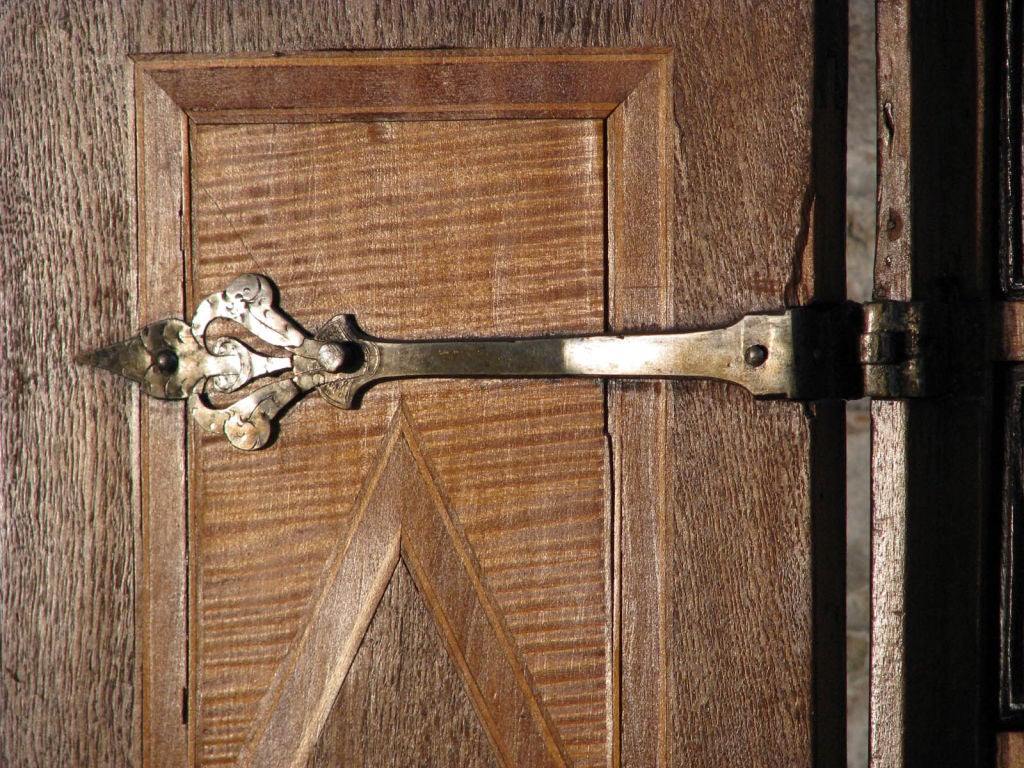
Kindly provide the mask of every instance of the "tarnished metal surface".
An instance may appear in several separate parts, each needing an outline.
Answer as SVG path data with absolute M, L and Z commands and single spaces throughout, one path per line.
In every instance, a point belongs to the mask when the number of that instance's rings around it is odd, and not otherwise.
M 950 335 L 937 325 L 947 313 L 929 310 L 930 306 L 922 302 L 883 301 L 863 304 L 864 328 L 861 337 L 859 356 L 864 372 L 864 387 L 866 396 L 882 399 L 921 398 L 947 384 L 948 371 L 943 357 Z
M 314 388 L 333 405 L 348 409 L 357 407 L 362 392 L 377 381 L 410 378 L 529 378 L 552 377 L 661 378 L 711 378 L 737 383 L 759 397 L 807 398 L 845 396 L 828 383 L 836 348 L 846 341 L 820 332 L 821 312 L 806 322 L 808 309 L 747 316 L 725 328 L 678 333 L 513 339 L 467 339 L 413 342 L 378 339 L 364 333 L 351 315 L 337 315 L 312 339 L 275 309 L 273 283 L 266 277 L 248 274 L 236 278 L 225 291 L 209 296 L 199 304 L 190 325 L 178 320 L 163 320 L 147 326 L 137 337 L 79 357 L 79 361 L 105 368 L 139 383 L 146 394 L 167 399 L 187 399 L 190 416 L 205 430 L 223 434 L 237 448 L 255 451 L 270 441 L 273 420 L 285 405 Z M 262 355 L 231 336 L 208 337 L 212 322 L 218 318 L 240 324 L 280 354 Z M 207 394 L 229 394 L 265 377 L 272 377 L 228 405 L 217 406 L 210 403 Z M 794 349 L 794 334 L 806 337 L 813 327 L 814 342 Z
M 187 399 L 189 413 L 200 426 L 213 433 L 223 433 L 234 446 L 248 451 L 263 447 L 270 440 L 272 420 L 284 406 L 320 382 L 315 377 L 326 370 L 324 361 L 335 369 L 341 365 L 340 350 L 310 338 L 273 308 L 274 292 L 270 279 L 249 273 L 234 279 L 225 291 L 209 296 L 199 304 L 190 325 L 174 318 L 149 324 L 138 336 L 79 357 L 77 361 L 110 370 L 140 384 L 145 394 L 164 399 Z M 206 338 L 210 324 L 218 318 L 239 323 L 262 341 L 279 349 L 281 355 L 262 355 L 233 337 Z M 260 378 L 277 375 L 275 379 L 225 407 L 212 407 L 206 398 L 207 393 L 229 394 Z
M 776 315 L 751 315 L 726 328 L 694 332 L 620 336 L 610 335 L 562 338 L 556 337 L 521 339 L 469 339 L 407 342 L 376 339 L 361 332 L 353 316 L 337 316 L 320 331 L 318 339 L 336 342 L 346 350 L 347 360 L 358 361 L 359 367 L 349 373 L 343 371 L 324 375 L 318 391 L 329 401 L 342 408 L 356 407 L 360 393 L 377 381 L 405 378 L 530 378 L 553 377 L 658 378 L 702 377 L 724 380 L 739 384 L 758 396 L 796 396 L 792 356 L 791 318 L 789 312 Z M 765 350 L 763 358 L 755 356 L 747 363 L 745 352 L 753 347 Z

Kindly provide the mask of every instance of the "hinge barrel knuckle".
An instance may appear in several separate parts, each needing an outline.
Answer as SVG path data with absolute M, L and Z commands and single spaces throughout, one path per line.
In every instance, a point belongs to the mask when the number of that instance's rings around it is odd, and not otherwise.
M 925 352 L 933 346 L 929 341 L 935 331 L 933 319 L 923 302 L 880 301 L 863 305 L 864 326 L 859 351 L 864 380 L 864 395 L 878 399 L 920 398 L 930 395 L 930 381 L 934 376 L 937 360 Z
M 863 397 L 886 399 L 922 398 L 945 394 L 950 390 L 949 357 L 951 343 L 948 307 L 927 302 L 876 301 L 864 304 L 849 302 L 806 306 L 793 311 L 793 352 L 796 399 L 809 400 L 833 398 L 852 399 Z
M 864 325 L 859 352 L 864 381 L 864 395 L 877 399 L 907 399 L 932 398 L 969 390 L 969 383 L 951 374 L 956 370 L 966 369 L 966 360 L 975 349 L 982 349 L 984 345 L 971 319 L 979 315 L 972 307 L 935 302 L 878 301 L 863 305 Z

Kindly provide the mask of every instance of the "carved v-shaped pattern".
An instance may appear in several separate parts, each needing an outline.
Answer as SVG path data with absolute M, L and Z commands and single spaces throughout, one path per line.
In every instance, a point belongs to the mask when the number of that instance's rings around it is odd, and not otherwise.
M 238 765 L 253 768 L 305 766 L 400 557 L 405 561 L 461 676 L 467 692 L 501 763 L 506 766 L 568 766 L 564 749 L 498 611 L 483 584 L 476 560 L 461 527 L 455 522 L 420 449 L 401 407 L 394 419 L 377 460 L 360 497 L 349 536 L 329 562 L 302 631 L 283 662 L 257 710 L 257 715 L 238 760 Z

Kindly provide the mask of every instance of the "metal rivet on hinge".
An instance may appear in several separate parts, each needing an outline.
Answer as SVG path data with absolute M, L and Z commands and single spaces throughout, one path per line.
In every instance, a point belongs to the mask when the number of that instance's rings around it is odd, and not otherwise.
M 171 349 L 162 349 L 154 356 L 154 364 L 157 370 L 164 374 L 170 375 L 176 372 L 178 367 L 179 361 L 177 356 Z
M 764 364 L 768 358 L 768 350 L 764 345 L 756 344 L 748 347 L 744 352 L 744 361 L 748 366 L 756 368 Z

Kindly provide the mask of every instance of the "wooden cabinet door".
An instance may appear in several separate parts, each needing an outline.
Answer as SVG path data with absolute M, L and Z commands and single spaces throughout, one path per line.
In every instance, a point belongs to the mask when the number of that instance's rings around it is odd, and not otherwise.
M 139 697 L 128 706 L 127 747 L 142 765 L 689 765 L 838 765 L 843 763 L 843 453 L 841 404 L 754 401 L 745 391 L 716 382 L 484 381 L 392 382 L 373 388 L 358 411 L 340 411 L 312 395 L 291 410 L 272 446 L 247 455 L 186 426 L 180 408 L 146 400 L 139 405 L 135 655 Z M 122 106 L 130 106 L 128 67 L 134 67 L 139 319 L 185 314 L 241 272 L 272 276 L 286 311 L 310 332 L 340 312 L 353 312 L 371 334 L 411 338 L 589 333 L 724 325 L 745 313 L 842 298 L 845 14 L 807 1 L 734 6 L 683 1 L 624 4 L 387 3 L 277 10 L 126 6 L 129 50 L 111 49 L 123 70 Z M 378 52 L 238 55 L 281 49 L 384 49 Z M 122 386 L 97 377 L 87 385 L 104 394 Z M 164 51 L 214 51 L 232 56 L 161 55 Z
M 349 413 L 312 399 L 297 406 L 271 447 L 248 455 L 195 430 L 185 439 L 186 486 L 148 509 L 152 537 L 179 536 L 180 506 L 187 508 L 189 611 L 153 636 L 161 660 L 183 617 L 187 623 L 188 750 L 196 765 L 498 764 L 567 766 L 758 756 L 810 754 L 815 732 L 815 543 L 807 491 L 816 480 L 803 464 L 820 414 L 795 405 L 759 404 L 719 385 L 657 382 L 425 380 L 378 385 Z M 168 296 L 183 284 L 187 308 L 247 271 L 274 277 L 294 318 L 314 329 L 341 311 L 353 313 L 372 336 L 406 338 L 543 335 L 674 327 L 673 286 L 691 260 L 673 253 L 672 157 L 686 139 L 673 130 L 672 50 L 641 49 L 407 52 L 234 58 L 144 57 L 139 59 L 141 223 L 154 239 L 186 243 L 180 269 L 170 269 L 143 243 L 147 295 Z M 159 468 L 183 444 L 180 431 L 147 426 L 144 465 Z M 181 222 L 165 214 L 177 199 L 163 200 L 166 148 L 181 151 L 180 188 L 186 202 Z M 711 454 L 695 455 L 690 444 L 697 436 Z M 781 429 L 766 445 L 750 436 Z M 155 678 L 171 672 L 162 662 L 151 667 Z

